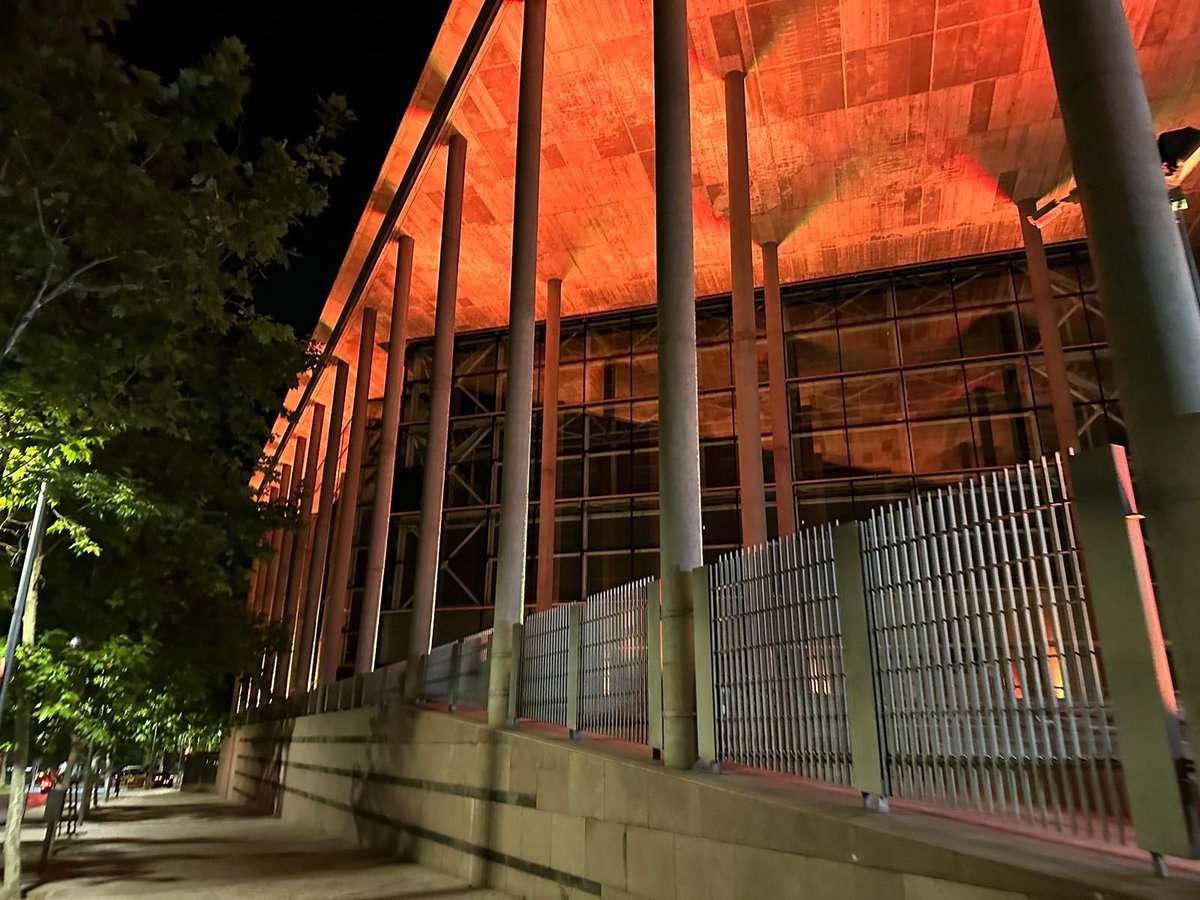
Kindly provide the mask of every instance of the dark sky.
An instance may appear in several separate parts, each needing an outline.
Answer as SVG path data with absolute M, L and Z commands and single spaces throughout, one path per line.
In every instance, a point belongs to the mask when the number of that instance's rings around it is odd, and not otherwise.
M 330 206 L 321 218 L 298 233 L 293 243 L 301 255 L 287 272 L 278 272 L 260 294 L 260 308 L 293 325 L 302 337 L 310 335 L 441 23 L 449 0 L 340 0 L 334 3 L 309 4 L 276 0 L 140 0 L 129 20 L 118 27 L 116 43 L 128 60 L 168 77 L 197 60 L 223 36 L 237 36 L 246 44 L 254 67 L 242 137 L 265 136 L 301 138 L 315 125 L 316 97 L 342 93 L 357 117 L 336 147 L 347 159 L 343 174 L 331 189 Z

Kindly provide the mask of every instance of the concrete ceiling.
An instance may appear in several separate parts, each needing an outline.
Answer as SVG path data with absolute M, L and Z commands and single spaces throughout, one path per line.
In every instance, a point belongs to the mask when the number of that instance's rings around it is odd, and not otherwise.
M 696 284 L 698 297 L 730 290 L 723 76 L 732 69 L 746 70 L 755 240 L 780 242 L 781 278 L 789 282 L 1014 248 L 1020 244 L 1014 199 L 1061 192 L 1072 178 L 1036 0 L 690 0 Z M 563 316 L 648 305 L 655 300 L 654 167 L 651 0 L 549 0 L 540 223 L 540 277 L 564 279 Z M 507 317 L 522 2 L 505 1 L 449 118 L 469 143 L 457 320 L 459 330 L 504 326 Z M 458 0 L 452 6 L 316 329 L 314 339 L 327 340 L 346 298 L 484 0 Z M 1190 0 L 1125 0 L 1158 131 L 1200 121 L 1200 4 Z M 401 215 L 400 228 L 416 240 L 409 339 L 432 333 L 446 156 L 443 139 L 427 161 Z M 374 271 L 364 299 L 380 311 L 379 343 L 386 340 L 394 267 L 391 248 Z M 1082 219 L 1073 211 L 1046 230 L 1049 242 L 1082 236 Z M 334 352 L 352 364 L 359 340 L 357 315 L 351 315 Z M 378 350 L 371 397 L 381 395 L 385 351 Z M 328 374 L 312 393 L 319 400 L 332 391 Z M 287 399 L 293 409 L 302 395 L 297 388 Z

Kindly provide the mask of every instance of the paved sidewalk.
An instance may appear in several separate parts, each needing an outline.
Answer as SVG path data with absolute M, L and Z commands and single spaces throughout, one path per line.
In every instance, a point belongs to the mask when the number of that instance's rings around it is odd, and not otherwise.
M 168 791 L 131 791 L 101 809 L 74 840 L 60 842 L 44 876 L 38 876 L 37 865 L 43 828 L 41 821 L 27 820 L 23 838 L 26 896 L 40 900 L 81 900 L 85 898 L 204 898 L 208 900 L 412 900 L 508 900 L 496 891 L 473 889 L 453 877 L 372 854 L 249 811 L 206 794 L 190 794 Z

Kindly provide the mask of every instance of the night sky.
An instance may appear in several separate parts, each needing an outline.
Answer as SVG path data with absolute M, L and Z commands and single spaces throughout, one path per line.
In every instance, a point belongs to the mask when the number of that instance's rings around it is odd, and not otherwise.
M 246 44 L 252 63 L 252 83 L 242 134 L 243 141 L 265 136 L 301 138 L 315 126 L 316 97 L 342 93 L 357 118 L 335 147 L 347 160 L 341 177 L 332 187 L 329 207 L 322 217 L 296 234 L 293 245 L 301 254 L 288 271 L 276 273 L 255 298 L 261 309 L 292 325 L 303 338 L 312 331 L 449 4 L 448 0 L 390 1 L 347 0 L 326 4 L 283 3 L 278 0 L 141 0 L 129 20 L 118 27 L 115 44 L 129 61 L 171 78 L 180 68 L 194 63 L 224 36 L 237 36 Z

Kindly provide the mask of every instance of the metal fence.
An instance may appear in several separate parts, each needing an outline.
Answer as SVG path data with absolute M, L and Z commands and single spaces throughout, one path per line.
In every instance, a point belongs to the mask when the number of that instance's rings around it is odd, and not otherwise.
M 481 632 L 462 639 L 459 643 L 456 678 L 451 700 L 453 706 L 483 709 L 487 707 L 489 684 L 490 658 L 493 629 L 489 628 Z
M 422 683 L 421 694 L 425 700 L 450 703 L 452 694 L 454 668 L 457 658 L 458 642 L 435 646 L 424 659 L 420 674 Z
M 570 654 L 570 617 L 573 604 L 568 604 L 533 613 L 526 618 L 522 634 L 519 689 L 517 713 L 520 717 L 566 726 L 568 707 L 568 658 Z
M 834 566 L 832 529 L 828 525 L 812 527 L 762 546 L 725 554 L 709 570 L 716 740 L 720 759 L 745 765 L 796 774 L 840 784 L 850 783 L 850 753 L 842 644 Z
M 864 573 L 874 636 L 888 774 L 893 794 L 1123 841 L 1128 814 L 1105 685 L 1060 462 L 1056 459 L 1022 465 L 875 512 L 862 526 Z
M 583 608 L 581 630 L 579 730 L 607 735 L 635 743 L 648 743 L 647 638 L 647 602 L 649 589 L 654 580 L 647 578 L 603 592 L 588 598 Z

